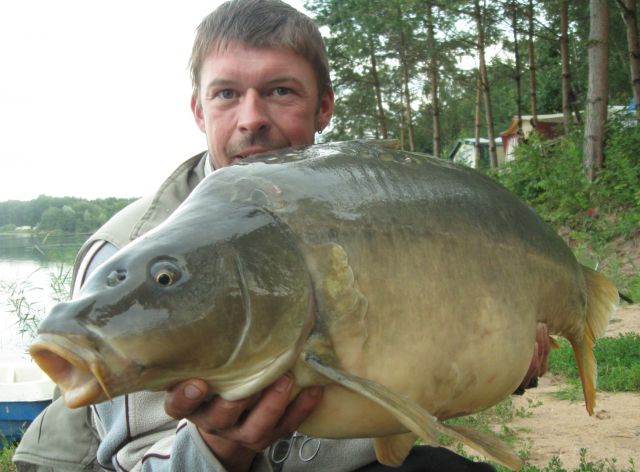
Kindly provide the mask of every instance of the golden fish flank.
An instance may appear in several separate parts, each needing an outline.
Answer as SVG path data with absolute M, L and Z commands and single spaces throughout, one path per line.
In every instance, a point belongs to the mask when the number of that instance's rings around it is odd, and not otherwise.
M 242 398 L 261 390 L 287 371 L 294 371 L 298 386 L 326 385 L 322 403 L 301 427 L 301 432 L 320 437 L 376 437 L 376 452 L 380 462 L 397 465 L 403 460 L 417 436 L 432 444 L 441 431 L 454 436 L 494 460 L 515 469 L 522 464 L 518 456 L 492 436 L 465 428 L 446 426 L 440 420 L 478 411 L 493 405 L 512 393 L 525 375 L 533 350 L 537 322 L 547 323 L 551 333 L 567 337 L 574 347 L 588 410 L 592 414 L 595 401 L 595 359 L 591 351 L 596 338 L 601 335 L 619 298 L 616 289 L 604 276 L 580 265 L 562 240 L 523 202 L 488 177 L 446 162 L 360 142 L 344 142 L 265 154 L 216 172 L 205 179 L 170 219 L 123 249 L 90 276 L 76 300 L 58 305 L 40 327 L 40 337 L 31 347 L 32 356 L 62 388 L 67 406 L 77 407 L 133 391 L 165 388 L 185 378 L 202 377 L 224 398 Z M 165 284 L 152 270 L 159 264 L 172 272 L 171 284 Z

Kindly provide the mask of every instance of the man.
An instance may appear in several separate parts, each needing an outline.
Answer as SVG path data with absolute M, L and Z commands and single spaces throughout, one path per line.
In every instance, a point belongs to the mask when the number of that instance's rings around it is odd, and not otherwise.
M 206 136 L 208 151 L 184 162 L 165 182 L 154 196 L 139 200 L 117 215 L 94 235 L 81 249 L 74 272 L 74 293 L 78 290 L 87 274 L 119 248 L 162 222 L 208 173 L 241 160 L 248 155 L 290 146 L 313 143 L 315 135 L 327 126 L 333 113 L 334 99 L 323 41 L 317 28 L 309 18 L 278 0 L 233 0 L 222 5 L 203 20 L 198 29 L 191 58 L 193 89 L 191 108 L 198 126 Z M 25 471 L 34 463 L 55 470 L 87 470 L 94 466 L 94 455 L 100 467 L 118 470 L 267 470 L 281 466 L 286 470 L 354 470 L 361 467 L 380 471 L 370 440 L 331 441 L 296 436 L 284 441 L 322 400 L 321 388 L 306 388 L 288 405 L 292 376 L 287 374 L 263 391 L 260 396 L 232 402 L 218 397 L 208 400 L 208 385 L 200 379 L 191 379 L 181 383 L 165 394 L 144 392 L 124 396 L 91 408 L 90 422 L 97 435 L 91 435 L 86 427 L 86 412 L 68 412 L 57 402 L 31 426 L 13 459 Z M 445 450 L 420 447 L 409 457 L 407 470 L 442 470 L 492 470 L 489 465 L 471 463 Z M 69 420 L 75 414 L 75 434 L 55 435 L 57 422 Z

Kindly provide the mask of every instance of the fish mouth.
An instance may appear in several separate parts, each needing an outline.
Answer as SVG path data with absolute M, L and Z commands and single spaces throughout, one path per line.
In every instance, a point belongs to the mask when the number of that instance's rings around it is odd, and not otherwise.
M 73 345 L 64 338 L 54 335 L 46 335 L 38 338 L 29 348 L 31 356 L 38 365 L 61 389 L 65 405 L 70 408 L 76 408 L 112 399 L 105 382 L 106 370 L 91 350 Z

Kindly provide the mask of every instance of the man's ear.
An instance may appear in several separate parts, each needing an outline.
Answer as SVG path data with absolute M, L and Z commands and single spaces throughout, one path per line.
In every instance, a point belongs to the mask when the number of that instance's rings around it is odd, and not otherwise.
M 195 121 L 199 128 L 203 133 L 206 133 L 205 122 L 201 102 L 199 98 L 195 92 L 191 98 L 191 109 L 194 116 Z
M 328 87 L 320 100 L 319 107 L 316 119 L 317 129 L 319 131 L 321 131 L 328 126 L 334 111 L 334 93 L 332 87 Z

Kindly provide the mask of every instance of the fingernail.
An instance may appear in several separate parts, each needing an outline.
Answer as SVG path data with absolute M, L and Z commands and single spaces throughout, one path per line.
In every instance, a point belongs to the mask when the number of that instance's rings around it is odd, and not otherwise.
M 184 393 L 185 397 L 191 400 L 195 400 L 201 397 L 202 395 L 202 391 L 192 384 L 187 384 L 184 389 Z
M 277 392 L 282 393 L 286 392 L 291 384 L 291 379 L 289 376 L 285 376 L 281 378 L 275 383 L 275 388 Z

